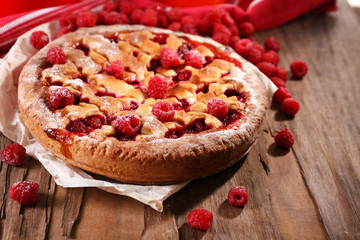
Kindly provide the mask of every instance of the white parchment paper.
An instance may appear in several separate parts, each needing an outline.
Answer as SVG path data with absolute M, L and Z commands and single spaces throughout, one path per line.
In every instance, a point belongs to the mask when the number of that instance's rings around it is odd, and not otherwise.
M 42 164 L 53 177 L 56 183 L 63 187 L 96 187 L 112 193 L 128 196 L 150 206 L 158 211 L 163 211 L 163 201 L 176 192 L 185 186 L 188 182 L 179 184 L 159 186 L 145 186 L 122 183 L 117 183 L 113 181 L 107 181 L 95 179 L 84 171 L 71 165 L 47 152 L 32 136 L 22 122 L 17 103 L 17 86 L 18 78 L 23 67 L 30 57 L 38 51 L 29 44 L 29 38 L 32 32 L 37 30 L 41 30 L 45 32 L 50 36 L 51 40 L 55 38 L 59 27 L 57 22 L 50 22 L 37 27 L 19 37 L 14 45 L 4 59 L 0 59 L 0 131 L 7 137 L 13 141 L 23 145 L 27 149 L 27 154 L 39 160 Z M 269 80 L 266 83 L 270 92 L 274 92 L 276 88 Z

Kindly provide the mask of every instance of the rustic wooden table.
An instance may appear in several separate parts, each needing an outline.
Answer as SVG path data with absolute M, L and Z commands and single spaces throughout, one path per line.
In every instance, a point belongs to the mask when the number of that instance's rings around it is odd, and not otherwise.
M 285 25 L 256 35 L 260 43 L 268 36 L 275 36 L 281 41 L 280 65 L 287 68 L 292 60 L 299 58 L 305 59 L 309 66 L 308 75 L 302 80 L 289 80 L 287 85 L 294 97 L 300 101 L 301 109 L 294 119 L 285 117 L 274 103 L 269 110 L 267 121 L 259 141 L 246 157 L 233 167 L 208 178 L 193 181 L 183 189 L 165 201 L 162 214 L 131 198 L 116 195 L 94 188 L 65 189 L 56 185 L 53 179 L 37 160 L 29 159 L 23 167 L 13 167 L 1 162 L 0 169 L 0 238 L 5 239 L 335 239 L 360 239 L 360 53 L 360 30 L 359 19 L 355 12 L 342 0 L 339 4 L 339 12 L 327 14 L 309 14 Z M 11 199 L 8 190 L 12 183 L 21 180 L 32 180 L 40 183 L 40 192 L 36 206 L 24 207 Z M 192 229 L 186 223 L 187 214 L 194 208 L 206 208 L 215 215 L 210 229 L 206 231 Z M 243 208 L 233 208 L 227 202 L 227 191 L 234 185 L 244 185 L 249 191 L 249 203 Z M 276 147 L 273 140 L 274 133 L 286 126 L 294 133 L 296 143 L 290 151 L 281 150 Z M 1 135 L 0 140 L 1 148 L 8 145 L 10 141 Z

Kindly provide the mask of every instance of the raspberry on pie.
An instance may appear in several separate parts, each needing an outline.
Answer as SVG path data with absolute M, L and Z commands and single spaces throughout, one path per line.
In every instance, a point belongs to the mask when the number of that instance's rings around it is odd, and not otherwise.
M 147 184 L 158 184 L 171 183 L 209 176 L 234 164 L 246 154 L 257 139 L 269 102 L 267 91 L 263 82 L 265 77 L 257 68 L 242 58 L 232 50 L 211 39 L 173 31 L 142 26 L 116 25 L 89 27 L 65 34 L 47 45 L 32 57 L 25 66 L 19 79 L 18 98 L 21 115 L 27 127 L 35 137 L 49 152 L 73 165 L 90 172 L 125 182 Z M 45 54 L 53 47 L 57 48 L 55 59 L 66 56 L 66 61 L 49 64 Z

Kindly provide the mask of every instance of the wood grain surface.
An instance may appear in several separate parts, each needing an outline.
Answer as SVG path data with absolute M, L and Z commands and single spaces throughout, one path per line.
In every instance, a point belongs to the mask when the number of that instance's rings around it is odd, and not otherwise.
M 234 166 L 211 177 L 195 180 L 164 202 L 164 211 L 160 213 L 133 199 L 116 195 L 94 188 L 86 188 L 66 189 L 56 185 L 53 179 L 37 160 L 29 158 L 23 166 L 16 168 L 0 161 L 0 239 L 7 239 L 274 239 L 360 239 L 360 57 L 360 19 L 344 0 L 339 0 L 339 11 L 328 14 L 308 14 L 283 26 L 264 32 L 255 34 L 255 38 L 260 42 L 271 36 L 277 37 L 281 43 L 280 66 L 289 69 L 289 63 L 298 58 L 304 59 L 309 67 L 309 72 L 303 80 L 288 80 L 287 85 L 293 95 L 300 103 L 301 109 L 294 119 L 286 117 L 280 112 L 278 104 L 273 104 L 268 111 L 268 117 L 260 139 L 247 156 Z M 20 180 L 31 180 L 39 183 L 40 191 L 37 204 L 33 206 L 22 206 L 10 198 L 8 191 L 12 183 Z M 206 231 L 192 229 L 186 222 L 187 214 L 194 208 L 204 208 L 210 210 L 214 215 L 211 228 Z M 243 208 L 234 208 L 227 203 L 227 194 L 230 188 L 236 185 L 246 186 L 249 193 L 249 203 Z M 277 148 L 273 140 L 274 135 L 284 127 L 289 128 L 295 136 L 296 144 L 288 151 Z M 9 140 L 0 134 L 0 149 L 10 144 Z

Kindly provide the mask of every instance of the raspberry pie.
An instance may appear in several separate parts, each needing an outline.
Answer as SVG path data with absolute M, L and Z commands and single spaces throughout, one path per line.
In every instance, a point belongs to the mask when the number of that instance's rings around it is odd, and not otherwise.
M 264 75 L 232 51 L 210 39 L 166 30 L 140 26 L 114 25 L 82 29 L 62 36 L 49 44 L 32 57 L 23 70 L 19 79 L 18 98 L 22 118 L 32 134 L 49 152 L 73 165 L 90 172 L 125 182 L 148 184 L 160 184 L 178 182 L 207 176 L 229 167 L 245 155 L 258 137 L 268 104 L 268 96 L 263 81 Z M 61 63 L 64 53 L 66 57 L 65 63 Z

